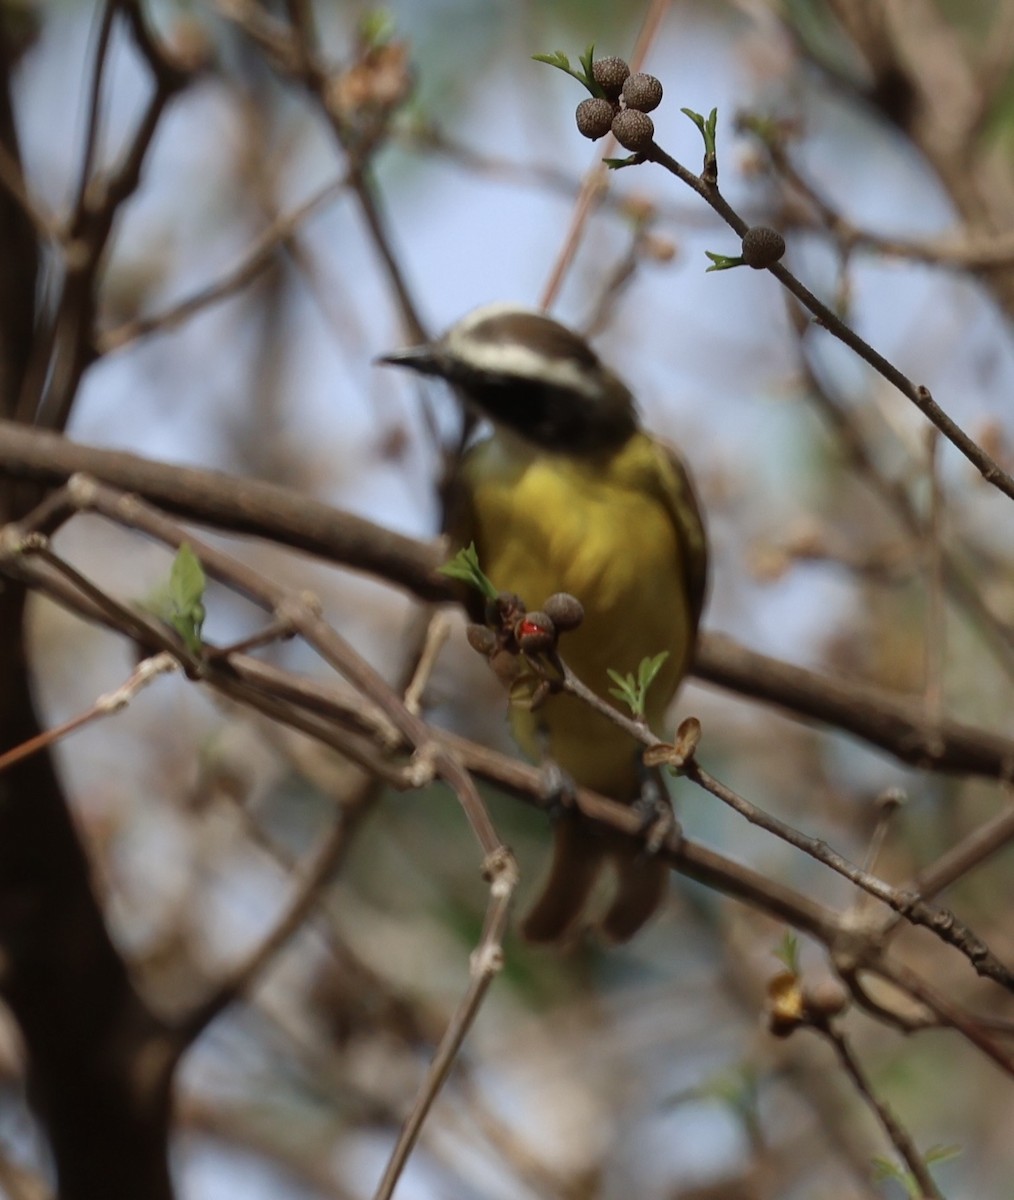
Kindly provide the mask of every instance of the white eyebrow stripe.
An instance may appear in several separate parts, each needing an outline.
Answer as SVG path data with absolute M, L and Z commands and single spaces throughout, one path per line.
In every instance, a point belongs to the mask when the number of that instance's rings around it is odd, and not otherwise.
M 450 356 L 481 372 L 503 376 L 508 376 L 535 383 L 544 383 L 574 391 L 592 400 L 601 392 L 601 383 L 590 378 L 581 365 L 572 360 L 547 357 L 516 341 L 485 341 L 472 337 L 467 331 L 454 328 L 445 339 L 445 349 Z

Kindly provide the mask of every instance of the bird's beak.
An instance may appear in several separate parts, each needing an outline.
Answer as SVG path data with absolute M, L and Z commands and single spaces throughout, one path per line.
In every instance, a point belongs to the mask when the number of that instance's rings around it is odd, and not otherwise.
M 402 349 L 380 356 L 374 360 L 376 364 L 398 366 L 407 368 L 422 374 L 433 375 L 444 375 L 442 359 L 438 351 L 432 345 L 422 345 Z

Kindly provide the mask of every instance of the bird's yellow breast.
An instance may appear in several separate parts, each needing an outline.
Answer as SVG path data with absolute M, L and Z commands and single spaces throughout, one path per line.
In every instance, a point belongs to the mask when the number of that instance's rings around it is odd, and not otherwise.
M 475 540 L 481 567 L 498 589 L 517 593 L 532 611 L 554 592 L 569 591 L 582 602 L 586 615 L 581 627 L 561 638 L 560 654 L 583 682 L 603 698 L 610 699 L 608 669 L 635 674 L 642 659 L 668 650 L 668 659 L 648 693 L 647 718 L 652 725 L 659 723 L 687 667 L 693 633 L 686 577 L 664 452 L 644 434 L 637 434 L 613 454 L 579 458 L 535 450 L 500 434 L 472 450 L 463 467 L 468 513 L 462 541 Z M 545 727 L 550 756 L 579 783 L 620 799 L 632 798 L 638 790 L 637 748 L 630 736 L 571 696 L 552 696 L 536 715 L 517 708 L 511 715 L 516 735 L 528 753 L 537 754 L 537 725 Z

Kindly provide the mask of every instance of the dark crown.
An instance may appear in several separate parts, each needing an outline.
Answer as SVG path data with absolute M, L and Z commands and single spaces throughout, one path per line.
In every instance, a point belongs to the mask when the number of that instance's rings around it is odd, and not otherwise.
M 475 310 L 456 324 L 434 345 L 398 353 L 386 360 L 449 379 L 482 414 L 548 449 L 588 452 L 620 446 L 638 427 L 631 393 L 601 361 L 583 338 L 545 314 L 512 305 L 495 304 Z

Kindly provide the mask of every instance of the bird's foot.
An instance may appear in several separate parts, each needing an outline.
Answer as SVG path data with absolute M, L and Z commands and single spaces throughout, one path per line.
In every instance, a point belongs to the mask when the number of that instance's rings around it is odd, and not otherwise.
M 643 779 L 640 794 L 633 804 L 633 809 L 640 819 L 640 833 L 644 840 L 645 853 L 651 856 L 657 855 L 665 843 L 674 835 L 679 836 L 680 827 L 667 792 L 656 772 L 652 772 Z
M 569 774 L 551 759 L 547 759 L 540 765 L 540 792 L 547 812 L 551 820 L 559 820 L 565 813 L 573 811 L 576 805 L 576 784 Z

